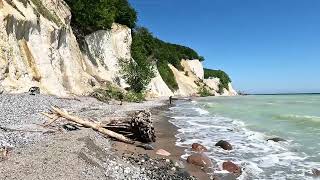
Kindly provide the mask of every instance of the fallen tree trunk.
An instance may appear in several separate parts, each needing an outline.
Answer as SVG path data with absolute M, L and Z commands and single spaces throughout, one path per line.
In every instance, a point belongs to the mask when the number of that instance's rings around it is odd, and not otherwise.
M 143 111 L 138 111 L 133 114 L 131 118 L 124 119 L 111 121 L 103 126 L 104 127 L 113 131 L 115 131 L 125 135 L 126 136 L 132 139 L 145 143 L 155 142 L 155 138 L 156 138 L 152 120 L 151 118 L 151 114 L 149 111 L 141 110 Z
M 85 120 L 75 116 L 71 115 L 67 112 L 60 109 L 56 107 L 52 107 L 53 112 L 57 114 L 59 116 L 64 118 L 68 120 L 84 126 L 90 128 L 91 128 L 101 133 L 109 136 L 118 140 L 128 143 L 132 144 L 135 143 L 131 140 L 122 135 L 104 128 L 102 127 L 100 123 L 92 122 L 88 120 Z
M 66 111 L 56 107 L 52 107 L 52 114 L 45 113 L 41 113 L 45 116 L 49 118 L 49 121 L 44 124 L 44 127 L 47 127 L 60 118 L 60 117 L 77 124 L 86 127 L 91 128 L 101 133 L 121 141 L 132 144 L 136 141 L 139 141 L 145 143 L 155 142 L 155 132 L 152 121 L 150 112 L 144 110 L 135 112 L 131 117 L 127 118 L 122 117 L 112 118 L 107 119 L 100 122 L 95 121 L 95 122 L 91 121 L 72 115 Z

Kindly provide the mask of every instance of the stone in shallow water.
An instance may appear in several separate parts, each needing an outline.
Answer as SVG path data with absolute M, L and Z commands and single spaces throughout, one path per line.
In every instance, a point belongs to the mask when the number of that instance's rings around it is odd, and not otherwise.
M 320 170 L 316 169 L 312 169 L 312 175 L 316 177 L 320 177 Z
M 276 142 L 287 141 L 285 139 L 277 137 L 273 138 L 270 138 L 266 140 L 268 141 L 272 141 Z
M 202 153 L 196 153 L 198 154 L 193 154 L 188 157 L 187 160 L 188 163 L 203 167 L 208 168 L 213 167 L 213 165 L 209 157 Z
M 218 146 L 225 150 L 231 150 L 234 148 L 232 146 L 229 142 L 222 140 L 220 141 L 214 145 L 217 146 Z
M 228 162 L 224 162 L 222 166 L 223 166 L 223 170 L 225 170 L 237 176 L 240 176 L 242 172 L 241 168 L 237 165 L 229 161 Z
M 203 152 L 207 151 L 207 148 L 204 146 L 198 143 L 193 143 L 192 146 L 192 150 L 196 152 Z

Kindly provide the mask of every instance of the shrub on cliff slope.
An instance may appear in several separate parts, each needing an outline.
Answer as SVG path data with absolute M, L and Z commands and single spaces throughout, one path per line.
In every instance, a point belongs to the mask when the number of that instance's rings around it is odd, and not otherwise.
M 212 96 L 215 94 L 212 94 L 208 88 L 206 86 L 202 85 L 201 85 L 198 90 L 198 94 L 202 97 Z
M 145 97 L 143 93 L 137 93 L 130 91 L 127 92 L 117 87 L 112 85 L 113 84 L 109 84 L 105 86 L 94 90 L 90 95 L 90 96 L 95 98 L 100 101 L 108 103 L 109 101 L 113 100 L 131 102 L 141 102 L 145 100 Z
M 131 28 L 135 27 L 135 24 L 137 20 L 137 14 L 135 10 L 131 7 L 127 0 L 66 0 L 71 9 L 72 15 L 72 22 L 85 33 L 89 33 L 93 32 L 97 30 L 103 30 L 110 29 L 114 21 L 121 24 L 126 25 Z
M 154 77 L 153 66 L 152 66 L 146 61 L 138 62 L 140 61 L 126 60 L 121 60 L 120 62 L 121 72 L 122 76 L 125 80 L 130 86 L 130 90 L 136 93 L 142 93 L 150 82 L 153 77 Z
M 173 91 L 177 90 L 179 88 L 173 73 L 171 69 L 169 68 L 168 64 L 162 62 L 158 62 L 157 65 L 158 70 L 162 78 L 169 88 Z
M 211 77 L 219 78 L 220 80 L 219 89 L 219 93 L 223 93 L 223 89 L 225 88 L 225 89 L 229 90 L 229 86 L 228 85 L 231 81 L 230 77 L 225 72 L 221 70 L 216 70 L 208 69 L 204 68 L 204 78 L 213 78 Z
M 158 68 L 160 74 L 163 79 L 170 89 L 174 91 L 178 89 L 177 83 L 171 70 L 168 66 L 168 64 L 171 64 L 180 70 L 184 70 L 180 63 L 181 59 L 197 59 L 204 60 L 204 58 L 198 55 L 193 49 L 183 46 L 175 44 L 168 43 L 161 40 L 153 36 L 146 28 L 140 27 L 133 30 L 133 42 L 131 47 L 131 51 L 133 59 L 140 65 L 142 61 L 146 65 L 156 64 Z

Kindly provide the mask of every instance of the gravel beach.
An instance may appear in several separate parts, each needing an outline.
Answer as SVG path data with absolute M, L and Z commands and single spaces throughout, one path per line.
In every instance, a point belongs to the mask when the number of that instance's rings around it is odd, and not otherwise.
M 41 126 L 48 119 L 40 113 L 43 112 L 49 112 L 51 106 L 56 106 L 64 109 L 76 115 L 87 119 L 98 120 L 102 120 L 107 117 L 113 117 L 126 116 L 127 113 L 138 110 L 147 109 L 163 106 L 163 101 L 147 101 L 143 103 L 126 103 L 122 105 L 103 103 L 89 97 L 79 97 L 71 99 L 60 98 L 52 96 L 40 95 L 18 94 L 14 95 L 2 94 L 0 98 L 0 148 L 6 147 L 9 151 L 5 159 L 0 160 L 0 179 L 28 179 L 32 180 L 39 179 L 62 179 L 145 179 L 193 179 L 186 170 L 173 160 L 160 157 L 153 157 L 143 152 L 136 154 L 124 153 L 118 154 L 122 147 L 114 148 L 116 142 L 90 129 L 84 128 L 74 131 L 67 131 L 60 127 L 68 121 L 61 120 L 55 124 L 55 127 L 49 128 L 45 128 Z

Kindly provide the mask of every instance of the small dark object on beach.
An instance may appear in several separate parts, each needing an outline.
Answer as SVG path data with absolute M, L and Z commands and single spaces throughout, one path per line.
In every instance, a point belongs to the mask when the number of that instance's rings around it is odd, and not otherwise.
M 276 142 L 287 141 L 285 139 L 276 137 L 277 138 L 270 138 L 266 140 L 268 141 L 272 141 Z
M 312 169 L 312 175 L 316 177 L 320 177 L 320 170 L 316 169 Z
M 66 123 L 68 124 L 65 124 L 62 126 L 65 130 L 70 131 L 75 131 L 80 129 L 75 125 L 70 123 Z
M 30 95 L 33 95 L 40 94 L 40 88 L 38 87 L 31 87 L 28 92 L 29 92 Z
M 8 155 L 12 150 L 12 148 L 10 147 L 0 147 L 0 162 L 8 159 Z
M 187 162 L 190 164 L 192 164 L 206 168 L 214 167 L 213 166 L 212 162 L 209 157 L 202 153 L 196 153 L 198 154 L 194 154 L 190 155 L 187 159 Z
M 214 145 L 217 146 L 218 146 L 225 150 L 232 150 L 233 149 L 232 145 L 228 142 L 223 140 L 220 140 L 219 142 Z
M 237 176 L 238 178 L 242 173 L 242 172 L 241 168 L 237 165 L 229 161 L 228 162 L 224 162 L 222 166 L 223 166 L 223 170 L 225 170 Z
M 196 152 L 203 152 L 207 151 L 207 148 L 204 146 L 198 143 L 193 143 L 192 146 L 192 150 Z
M 154 150 L 154 147 L 150 144 L 139 144 L 141 145 L 138 145 L 136 146 L 144 149 L 147 150 Z
M 170 96 L 169 99 L 169 103 L 171 106 L 172 102 L 172 96 Z
M 184 179 L 190 178 L 190 175 L 187 171 L 183 170 L 179 170 L 177 173 L 177 175 L 181 177 L 182 178 L 186 178 Z

